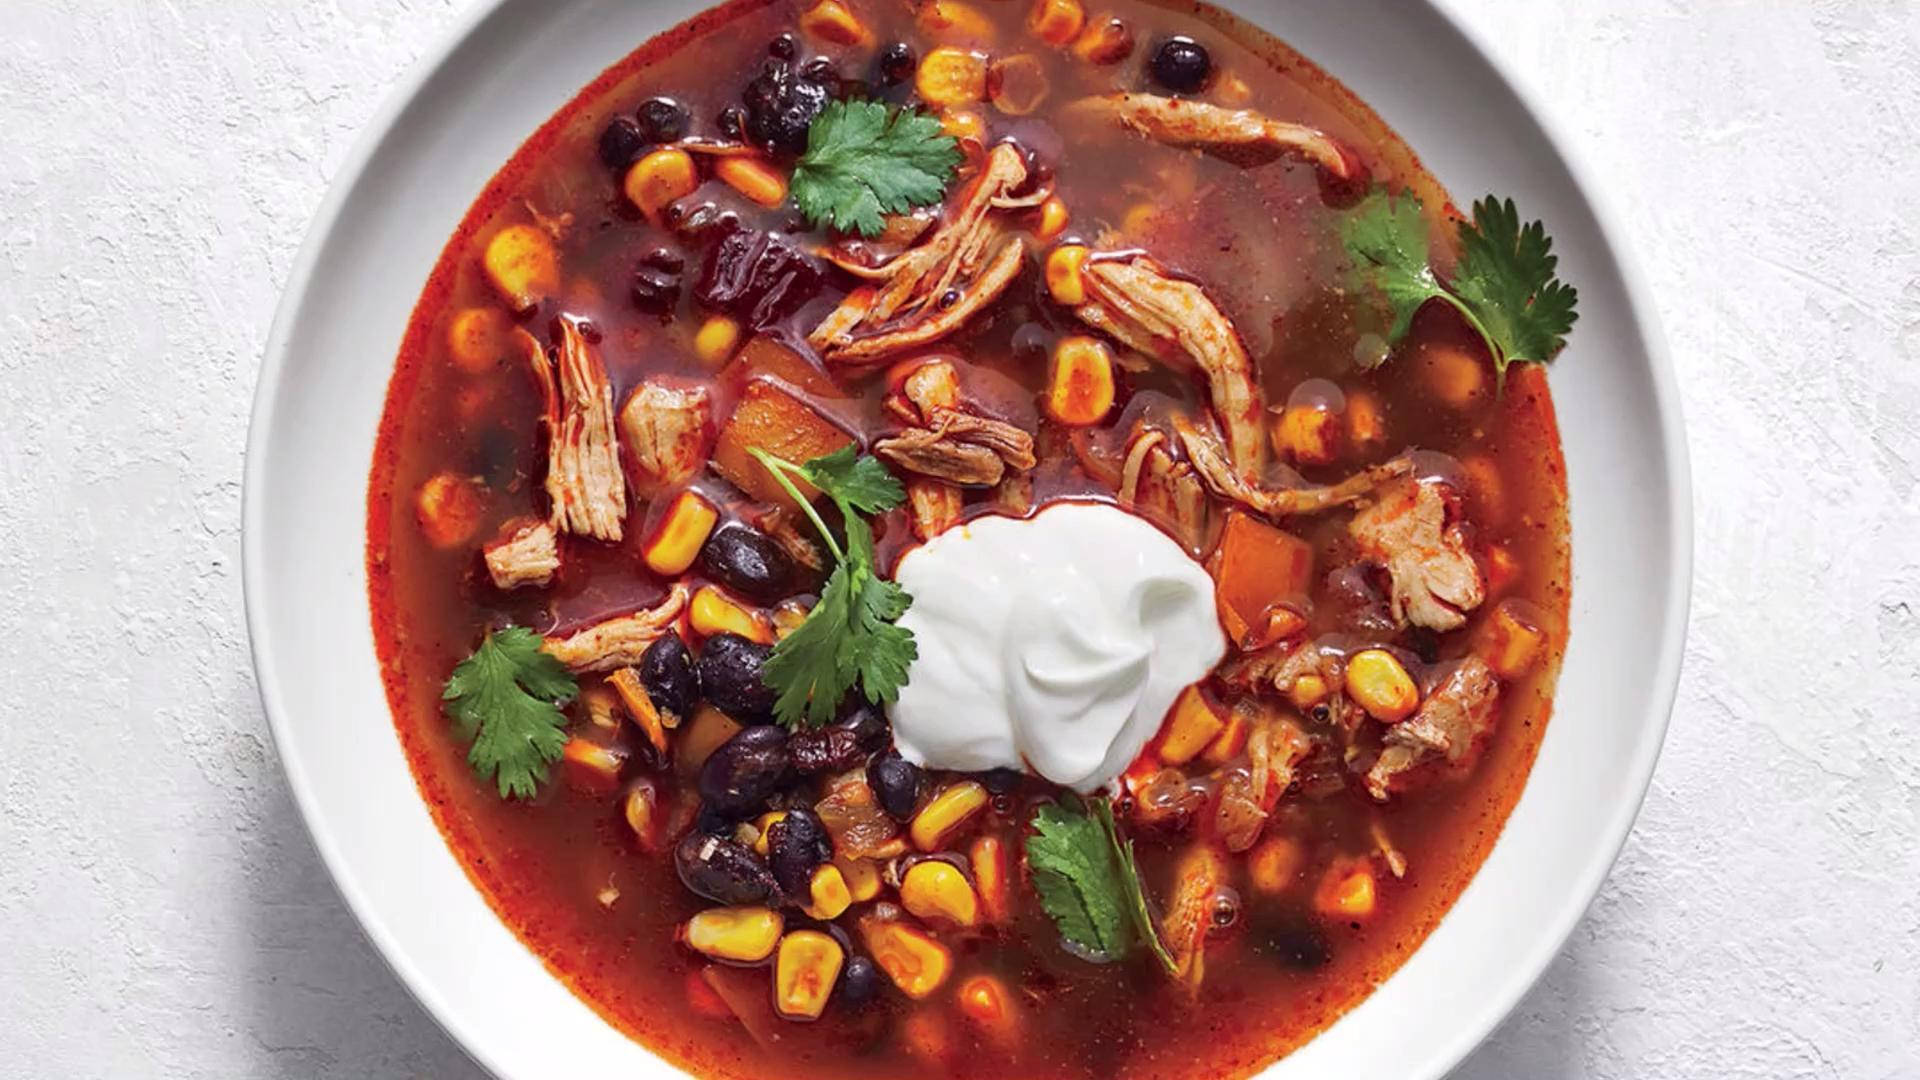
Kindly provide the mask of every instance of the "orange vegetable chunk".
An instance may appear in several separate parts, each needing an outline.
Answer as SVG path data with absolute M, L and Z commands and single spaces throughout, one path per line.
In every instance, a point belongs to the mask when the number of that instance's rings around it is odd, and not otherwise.
M 854 441 L 849 434 L 795 395 L 767 380 L 750 381 L 739 403 L 718 437 L 711 463 L 720 474 L 756 501 L 798 508 L 780 484 L 750 452 L 753 447 L 797 464 L 832 452 Z M 802 483 L 799 490 L 809 499 L 817 496 L 817 491 Z
M 1216 584 L 1216 599 L 1224 628 L 1235 643 L 1246 649 L 1268 645 L 1293 625 L 1291 619 L 1274 619 L 1274 609 L 1309 592 L 1314 563 L 1312 548 L 1304 541 L 1249 514 L 1237 510 L 1229 513 L 1220 544 L 1210 565 Z

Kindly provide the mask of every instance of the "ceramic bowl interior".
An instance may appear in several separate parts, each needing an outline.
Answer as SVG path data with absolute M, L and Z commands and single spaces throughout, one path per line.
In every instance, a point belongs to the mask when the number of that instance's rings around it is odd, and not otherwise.
M 342 893 L 398 976 L 475 1059 L 504 1078 L 574 1075 L 669 1076 L 675 1071 L 598 1018 L 507 931 L 462 872 L 424 808 L 396 737 L 375 661 L 363 565 L 365 486 L 385 388 L 411 308 L 441 248 L 470 202 L 519 143 L 604 68 L 654 34 L 698 12 L 703 0 L 502 0 L 483 2 L 372 124 L 323 207 L 292 275 L 264 360 L 248 450 L 245 495 L 245 587 L 258 680 L 295 798 Z M 1571 637 L 1552 721 L 1524 794 L 1485 866 L 1426 944 L 1366 1002 L 1265 1075 L 1272 1080 L 1340 1075 L 1348 1080 L 1434 1078 L 1451 1068 L 1502 1018 L 1549 962 L 1597 890 L 1629 828 L 1653 768 L 1677 678 L 1689 577 L 1688 491 L 1676 396 L 1647 298 L 1593 198 L 1545 126 L 1482 51 L 1445 12 L 1422 0 L 1235 0 L 1224 5 L 1277 34 L 1350 86 L 1411 144 L 1441 181 L 1461 196 L 1500 190 L 1552 224 L 1565 278 L 1581 289 L 1580 329 L 1551 374 L 1569 463 L 1574 565 Z

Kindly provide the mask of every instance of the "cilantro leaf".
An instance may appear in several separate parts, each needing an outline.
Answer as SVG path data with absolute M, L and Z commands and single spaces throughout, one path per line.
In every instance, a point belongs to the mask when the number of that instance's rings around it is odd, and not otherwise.
M 1444 293 L 1429 264 L 1428 228 L 1418 200 L 1408 195 L 1396 200 L 1383 189 L 1377 189 L 1341 222 L 1342 240 L 1353 262 L 1356 286 L 1377 291 L 1387 300 L 1393 319 L 1387 338 L 1394 343 L 1405 336 L 1417 311 L 1428 301 Z
M 795 166 L 790 188 L 795 204 L 810 223 L 873 237 L 884 229 L 883 216 L 940 202 L 961 158 L 956 139 L 942 133 L 939 119 L 909 108 L 892 109 L 877 101 L 830 102 L 810 125 L 807 150 Z
M 871 529 L 861 514 L 888 511 L 905 501 L 904 489 L 876 458 L 857 455 L 851 446 L 797 465 L 755 448 L 752 452 L 804 510 L 827 543 L 837 563 L 815 605 L 801 625 L 776 644 L 763 669 L 763 682 L 776 691 L 775 714 L 783 724 L 819 726 L 832 719 L 843 696 L 856 687 L 873 703 L 895 701 L 918 652 L 912 633 L 895 624 L 911 603 L 911 598 L 898 584 L 880 577 Z M 843 517 L 844 545 L 799 491 L 794 479 L 806 480 L 835 502 Z
M 471 741 L 468 762 L 481 777 L 495 777 L 501 798 L 529 798 L 548 777 L 548 764 L 558 759 L 566 743 L 565 718 L 558 706 L 576 695 L 578 688 L 575 679 L 560 662 L 542 650 L 542 637 L 525 628 L 510 627 L 488 634 L 473 654 L 456 666 L 443 688 L 443 703 L 460 737 Z
M 1131 942 L 1130 921 L 1107 830 L 1094 816 L 1053 802 L 1038 807 L 1032 820 L 1033 832 L 1026 838 L 1025 851 L 1033 883 L 1044 908 L 1068 944 L 1090 958 L 1105 961 L 1121 959 Z
M 1095 802 L 1095 807 L 1121 869 L 1121 879 L 1125 888 L 1128 907 L 1138 932 L 1167 973 L 1178 976 L 1179 964 L 1162 940 L 1147 901 L 1141 876 L 1134 854 L 1131 839 L 1122 839 L 1109 802 L 1101 798 Z

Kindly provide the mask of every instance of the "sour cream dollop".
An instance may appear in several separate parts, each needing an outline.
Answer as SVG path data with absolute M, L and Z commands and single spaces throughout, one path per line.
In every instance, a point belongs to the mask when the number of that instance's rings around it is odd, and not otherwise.
M 1086 794 L 1115 781 L 1152 737 L 1181 690 L 1206 676 L 1226 652 L 1209 575 L 1172 539 L 1141 518 L 1111 505 L 1060 502 L 1027 519 L 988 517 L 951 529 L 904 556 L 894 575 L 914 601 L 899 623 L 914 633 L 919 651 L 891 714 L 897 748 L 905 758 L 923 766 L 969 772 L 1002 768 L 1023 769 Z

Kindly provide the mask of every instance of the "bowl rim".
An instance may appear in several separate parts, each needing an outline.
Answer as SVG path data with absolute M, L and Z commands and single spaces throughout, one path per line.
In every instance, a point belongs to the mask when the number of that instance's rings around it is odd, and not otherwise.
M 1619 271 L 1629 313 L 1645 349 L 1654 417 L 1666 452 L 1670 559 L 1655 670 L 1647 680 L 1654 716 L 1646 718 L 1628 764 L 1631 797 L 1613 806 L 1602 831 L 1608 843 L 1595 845 L 1551 925 L 1448 1041 L 1429 1056 L 1430 1070 L 1408 1073 L 1410 1080 L 1440 1080 L 1460 1065 L 1508 1016 L 1544 975 L 1590 907 L 1618 859 L 1645 801 L 1671 722 L 1684 656 L 1694 565 L 1691 463 L 1672 355 L 1638 255 L 1626 242 L 1618 211 L 1562 125 L 1543 109 L 1531 87 L 1489 45 L 1487 37 L 1456 11 L 1457 0 L 1417 0 L 1441 18 L 1512 95 L 1567 171 Z M 358 190 L 373 157 L 406 109 L 471 36 L 514 0 L 476 0 L 418 58 L 365 121 L 314 214 L 284 284 L 263 350 L 250 411 L 243 466 L 241 567 L 245 615 L 255 682 L 275 748 L 303 826 L 341 899 L 387 969 L 466 1057 L 492 1076 L 507 1076 L 427 977 L 413 966 L 386 922 L 379 918 L 334 837 L 318 823 L 313 781 L 298 753 L 290 753 L 289 710 L 279 681 L 277 653 L 266 626 L 267 562 L 263 549 L 265 460 L 273 406 L 279 396 L 296 317 L 314 282 L 315 269 L 353 193 Z

